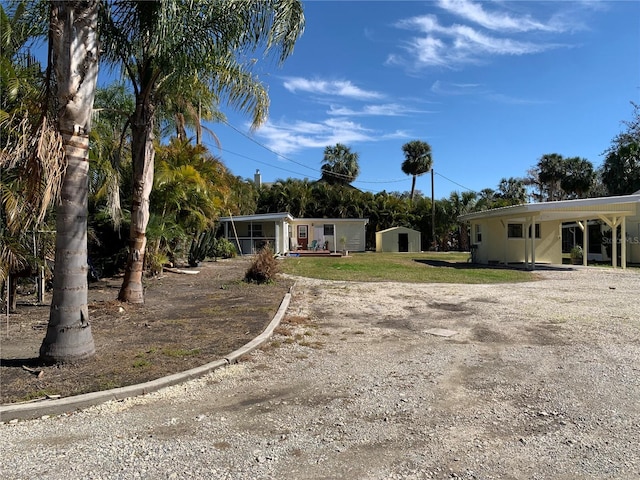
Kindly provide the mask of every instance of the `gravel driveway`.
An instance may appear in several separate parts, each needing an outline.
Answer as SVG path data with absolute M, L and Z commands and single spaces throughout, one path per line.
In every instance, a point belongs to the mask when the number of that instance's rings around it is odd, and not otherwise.
M 637 270 L 582 269 L 539 272 L 542 280 L 525 284 L 485 285 L 350 283 L 298 279 L 288 315 L 311 318 L 311 325 L 299 326 L 298 336 L 274 337 L 269 348 L 254 352 L 247 360 L 188 383 L 134 399 L 101 405 L 70 415 L 0 425 L 1 478 L 6 479 L 297 479 L 386 479 L 460 478 L 469 479 L 640 479 L 640 275 Z

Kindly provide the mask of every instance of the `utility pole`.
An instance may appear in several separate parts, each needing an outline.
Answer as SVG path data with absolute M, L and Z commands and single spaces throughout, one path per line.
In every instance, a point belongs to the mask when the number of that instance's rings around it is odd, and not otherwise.
M 434 185 L 434 171 L 432 167 L 431 169 L 431 186 L 432 214 L 432 236 L 433 248 L 437 250 L 437 246 L 435 234 L 435 208 Z

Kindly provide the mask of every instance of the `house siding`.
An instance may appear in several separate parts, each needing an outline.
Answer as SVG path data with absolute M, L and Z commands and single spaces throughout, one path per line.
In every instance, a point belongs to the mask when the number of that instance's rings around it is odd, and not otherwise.
M 291 223 L 291 235 L 292 243 L 295 244 L 296 240 L 297 225 L 308 225 L 308 240 L 309 244 L 315 240 L 320 244 L 327 242 L 329 250 L 336 251 L 342 250 L 343 246 L 340 241 L 341 237 L 346 237 L 345 249 L 350 251 L 359 252 L 365 251 L 365 238 L 367 219 L 312 219 L 296 218 Z M 334 235 L 325 235 L 319 232 L 324 230 L 324 225 L 334 225 Z
M 523 224 L 523 235 L 527 234 L 524 224 L 519 221 L 511 221 L 507 219 L 484 219 L 472 222 L 472 231 L 474 231 L 474 225 L 479 224 L 482 232 L 482 241 L 477 243 L 477 261 L 484 264 L 493 263 L 521 263 L 525 261 L 525 238 L 508 238 L 508 223 Z M 540 238 L 535 238 L 535 261 L 541 263 L 562 263 L 560 227 L 560 222 L 554 221 L 534 222 L 540 225 Z M 532 256 L 529 252 L 529 261 Z
M 285 254 L 297 247 L 297 225 L 308 225 L 308 243 L 316 240 L 321 244 L 328 240 L 330 250 L 343 250 L 339 239 L 344 236 L 347 240 L 345 248 L 350 251 L 365 251 L 365 231 L 368 219 L 313 219 L 305 218 L 295 219 L 285 212 L 277 214 L 261 214 L 233 217 L 220 217 L 224 236 L 237 246 L 239 245 L 243 254 L 249 254 L 256 253 L 260 247 L 267 243 L 271 244 L 277 253 Z M 324 235 L 324 225 L 332 225 L 334 229 L 334 235 Z

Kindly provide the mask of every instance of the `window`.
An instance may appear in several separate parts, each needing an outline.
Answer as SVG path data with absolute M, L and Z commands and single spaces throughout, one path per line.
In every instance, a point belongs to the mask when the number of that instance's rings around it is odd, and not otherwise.
M 523 225 L 521 224 L 508 224 L 508 238 L 523 238 Z
M 262 237 L 263 233 L 262 224 L 258 223 L 251 223 L 249 226 L 249 235 L 252 237 Z
M 334 225 L 332 224 L 324 224 L 324 230 L 323 234 L 326 236 L 333 236 L 334 234 Z
M 540 228 L 540 224 L 535 224 L 535 238 L 541 238 Z M 528 237 L 531 238 L 531 226 L 529 226 L 528 233 Z
M 481 225 L 477 224 L 475 224 L 474 227 L 474 235 L 475 241 L 476 243 L 480 243 L 482 242 L 482 238 Z

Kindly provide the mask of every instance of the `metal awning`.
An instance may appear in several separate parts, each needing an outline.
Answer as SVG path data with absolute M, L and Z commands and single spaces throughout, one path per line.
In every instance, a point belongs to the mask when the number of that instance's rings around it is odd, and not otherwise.
M 617 267 L 617 242 L 615 237 L 617 228 L 621 228 L 622 237 L 626 237 L 626 218 L 640 215 L 640 191 L 630 195 L 569 200 L 519 205 L 498 208 L 459 216 L 458 220 L 462 222 L 472 222 L 485 219 L 498 219 L 524 223 L 527 228 L 535 222 L 549 221 L 568 222 L 576 222 L 581 229 L 586 229 L 587 220 L 596 219 L 601 220 L 612 229 L 612 266 Z M 533 270 L 535 263 L 535 234 L 525 242 L 525 264 Z M 626 268 L 626 242 L 621 242 L 621 258 L 622 268 Z M 585 236 L 585 244 L 583 248 L 587 251 L 588 236 Z M 587 265 L 587 255 L 583 256 L 583 265 Z M 528 262 L 531 254 L 531 263 Z

